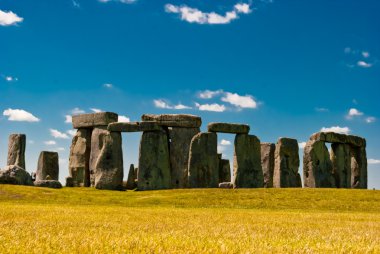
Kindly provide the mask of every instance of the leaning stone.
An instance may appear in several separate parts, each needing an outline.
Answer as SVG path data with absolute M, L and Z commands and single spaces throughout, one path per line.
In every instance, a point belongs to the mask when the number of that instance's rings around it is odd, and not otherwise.
M 269 188 L 273 187 L 273 176 L 274 172 L 275 156 L 275 144 L 271 143 L 261 143 L 261 163 L 263 172 L 264 180 L 264 186 L 265 188 Z
M 76 115 L 72 116 L 72 120 L 73 126 L 74 129 L 85 128 L 92 128 L 96 126 L 108 126 L 108 124 L 119 121 L 118 120 L 118 115 L 114 113 L 108 112 L 98 112 L 100 113 L 84 114 Z
M 367 189 L 368 185 L 368 179 L 366 149 L 363 147 L 352 147 L 351 150 L 351 187 L 354 188 L 363 189 Z
M 168 139 L 167 135 L 165 131 L 154 131 L 152 132 L 143 132 L 140 143 L 139 161 L 138 180 L 138 190 L 149 190 L 168 189 L 171 187 L 170 170 L 170 165 L 169 150 Z
M 275 164 L 273 178 L 273 187 L 277 188 L 296 187 L 302 187 L 302 184 L 300 175 L 298 172 L 300 163 L 299 156 L 299 151 L 298 142 L 296 139 L 286 138 L 280 138 L 276 144 L 275 155 Z
M 194 128 L 198 128 L 201 126 L 202 122 L 201 118 L 198 116 L 186 114 L 165 114 L 157 115 L 149 114 L 145 114 L 141 116 L 142 121 L 156 121 L 159 125 L 169 127 L 175 127 Z
M 257 137 L 253 135 L 243 134 L 237 134 L 235 138 L 234 147 L 235 145 L 234 158 L 234 177 L 233 182 L 234 188 L 260 188 L 264 187 L 264 183 L 263 174 L 261 163 L 261 154 L 260 141 Z
M 233 184 L 230 182 L 221 182 L 223 183 L 219 183 L 219 188 L 228 189 L 232 189 L 233 188 Z
M 162 130 L 162 127 L 156 122 L 152 121 L 149 121 L 145 122 L 122 122 L 112 123 L 108 125 L 108 129 L 109 131 L 126 132 L 136 132 L 153 131 L 157 131 Z
M 335 186 L 338 188 L 351 188 L 351 150 L 350 145 L 337 143 L 333 143 L 331 146 L 330 157 L 333 167 L 333 173 L 335 180 Z
M 48 176 L 53 180 L 58 180 L 59 174 L 59 165 L 58 154 L 59 153 L 55 152 L 42 151 L 39 156 L 37 169 L 36 174 L 36 181 L 45 180 L 47 180 L 47 176 Z
M 108 127 L 103 126 L 101 127 L 97 127 L 93 129 L 91 137 L 90 161 L 89 164 L 90 184 L 90 186 L 94 187 L 95 185 L 95 180 L 96 164 L 98 159 L 100 155 L 101 150 L 103 146 L 103 136 L 108 134 L 109 132 L 105 129 Z
M 25 153 L 26 139 L 26 135 L 24 134 L 11 134 L 9 137 L 8 150 L 8 154 L 7 165 L 16 165 L 24 169 L 25 169 Z
M 219 161 L 217 151 L 217 137 L 216 133 L 199 133 L 193 137 L 190 147 L 189 160 L 188 169 L 189 167 L 189 188 L 217 188 L 219 183 Z
M 226 123 L 209 123 L 208 126 L 208 131 L 211 132 L 229 133 L 238 134 L 248 134 L 250 129 L 249 125 L 244 124 Z
M 169 145 L 171 168 L 171 184 L 172 188 L 186 188 L 188 185 L 188 163 L 189 153 L 191 141 L 194 136 L 200 132 L 200 128 L 186 128 L 174 127 L 169 129 L 170 147 Z
M 135 176 L 135 169 L 133 164 L 131 164 L 130 167 L 128 175 L 128 178 L 126 184 L 126 189 L 131 190 L 135 189 L 136 188 L 137 188 L 136 182 L 135 180 L 137 176 Z
M 62 188 L 62 184 L 59 181 L 55 180 L 39 180 L 34 182 L 34 186 L 39 187 L 44 187 L 58 189 Z
M 330 132 L 317 132 L 319 133 L 314 133 L 310 138 L 311 141 L 321 141 L 331 143 L 349 144 L 355 146 L 362 147 L 366 147 L 366 140 L 363 138 L 357 136 L 351 135 L 347 135 L 338 133 Z
M 219 182 L 223 183 L 224 182 L 230 182 L 231 180 L 231 173 L 230 162 L 228 159 L 224 159 L 220 158 L 219 161 Z
M 30 174 L 27 171 L 20 167 L 16 165 L 8 165 L 10 166 L 6 166 L 3 170 L 0 170 L 0 184 L 5 184 L 24 185 L 33 185 L 32 179 Z

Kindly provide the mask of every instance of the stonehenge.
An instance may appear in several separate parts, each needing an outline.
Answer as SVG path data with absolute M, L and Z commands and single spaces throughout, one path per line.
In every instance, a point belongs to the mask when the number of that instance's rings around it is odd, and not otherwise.
M 273 179 L 275 159 L 275 148 L 276 148 L 275 144 L 271 143 L 261 143 L 261 163 L 263 172 L 264 182 L 264 186 L 265 188 L 269 188 L 273 187 Z
M 59 153 L 55 152 L 42 151 L 39 156 L 37 169 L 36 174 L 36 181 L 49 180 L 54 180 L 58 181 L 59 173 L 59 167 L 58 154 Z

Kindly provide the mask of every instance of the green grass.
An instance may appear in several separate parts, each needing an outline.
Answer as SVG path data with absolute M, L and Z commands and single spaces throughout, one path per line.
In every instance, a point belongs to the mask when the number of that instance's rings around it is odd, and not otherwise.
M 100 191 L 89 188 L 64 188 L 60 190 L 20 186 L 0 185 L 0 253 L 187 253 L 380 253 L 380 191 L 366 190 L 306 189 L 247 189 L 233 190 L 211 189 L 148 191 L 143 192 L 133 191 L 124 192 Z

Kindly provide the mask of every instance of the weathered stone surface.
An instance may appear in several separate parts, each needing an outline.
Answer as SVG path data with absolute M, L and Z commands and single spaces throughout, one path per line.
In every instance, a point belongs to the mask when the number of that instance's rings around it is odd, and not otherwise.
M 34 186 L 39 187 L 43 187 L 59 189 L 62 188 L 62 184 L 59 181 L 55 180 L 39 180 L 34 182 Z
M 73 115 L 72 118 L 73 127 L 74 129 L 85 128 L 92 128 L 96 126 L 108 126 L 108 124 L 119 121 L 118 120 L 118 116 L 116 113 L 108 112 L 101 112 L 97 113 L 87 114 Z
M 137 171 L 135 169 L 133 164 L 131 164 L 130 167 L 128 175 L 128 178 L 126 184 L 126 189 L 131 190 L 136 189 L 137 187 L 137 180 L 136 182 L 137 174 L 136 176 Z
M 328 149 L 323 141 L 308 141 L 304 149 L 303 168 L 304 186 L 312 188 L 330 188 L 335 187 L 335 181 L 333 173 L 333 166 L 330 157 Z
M 91 137 L 92 129 L 83 129 L 78 129 L 76 134 L 73 138 L 72 143 L 70 148 L 69 165 L 69 172 L 73 182 L 73 187 L 86 187 L 90 186 L 90 173 L 89 166 L 91 146 Z
M 169 150 L 169 146 L 167 134 L 165 131 L 155 131 L 151 132 L 143 132 L 140 143 L 139 163 L 138 178 L 138 190 L 148 190 L 167 189 L 171 187 L 170 166 Z
M 26 139 L 26 135 L 24 134 L 12 134 L 9 136 L 8 151 L 7 165 L 16 165 L 24 169 L 25 169 L 25 153 Z
M 219 188 L 228 189 L 232 189 L 233 188 L 233 184 L 230 182 L 221 182 L 223 183 L 219 183 Z
M 219 161 L 219 181 L 220 183 L 227 182 L 231 182 L 231 173 L 230 162 L 228 159 L 224 159 L 220 158 Z
M 273 179 L 275 160 L 275 148 L 276 148 L 275 144 L 271 143 L 261 143 L 261 163 L 263 172 L 264 180 L 264 186 L 265 188 L 269 188 L 273 187 Z
M 237 134 L 235 138 L 234 147 L 235 145 L 234 158 L 234 173 L 233 182 L 234 188 L 260 188 L 264 187 L 264 183 L 263 174 L 261 163 L 261 152 L 260 141 L 257 137 L 253 135 L 243 134 Z
M 105 129 L 108 128 L 104 126 L 102 127 L 97 127 L 93 129 L 91 137 L 90 161 L 89 165 L 90 181 L 90 186 L 94 187 L 95 185 L 95 180 L 96 164 L 98 159 L 100 155 L 101 150 L 103 146 L 103 136 L 108 134 L 109 132 Z
M 249 125 L 244 124 L 228 123 L 209 123 L 208 126 L 208 131 L 211 132 L 229 133 L 238 134 L 248 134 L 250 129 Z
M 190 147 L 189 160 L 188 169 L 189 167 L 189 188 L 217 188 L 219 183 L 219 160 L 217 152 L 217 137 L 216 133 L 199 133 L 193 137 Z
M 351 150 L 351 188 L 367 189 L 368 174 L 367 171 L 367 164 L 366 149 L 363 147 L 352 147 Z
M 299 150 L 298 143 L 296 139 L 286 138 L 280 138 L 276 144 L 275 155 L 275 165 L 273 177 L 273 187 L 277 188 L 292 187 L 302 187 L 302 184 L 300 176 L 298 172 L 300 163 L 299 158 Z
M 16 165 L 8 165 L 10 166 L 6 166 L 3 170 L 0 170 L 0 184 L 5 184 L 24 185 L 33 185 L 32 179 L 30 174 L 22 168 Z
M 112 123 L 108 125 L 108 129 L 109 131 L 126 132 L 136 132 L 153 131 L 157 131 L 162 130 L 162 128 L 157 122 L 151 121 L 148 121 L 144 122 L 122 122 Z
M 319 133 L 314 133 L 310 138 L 311 141 L 321 141 L 330 143 L 334 143 L 349 144 L 355 146 L 362 147 L 366 147 L 366 140 L 363 138 L 356 136 L 352 135 L 348 135 L 331 132 L 317 132 Z
M 338 143 L 333 143 L 331 146 L 330 157 L 333 167 L 333 173 L 335 180 L 335 186 L 338 188 L 351 188 L 351 150 L 350 145 Z
M 51 180 L 58 180 L 59 174 L 59 164 L 58 153 L 56 152 L 42 151 L 39 156 L 37 169 L 36 174 L 36 181 L 47 180 L 48 180 L 48 175 Z
M 170 149 L 171 177 L 171 184 L 172 188 L 186 188 L 188 185 L 188 162 L 190 146 L 191 141 L 194 136 L 200 132 L 200 128 L 186 128 L 174 127 L 169 129 Z
M 145 114 L 141 117 L 142 121 L 156 121 L 159 125 L 169 127 L 175 127 L 194 128 L 198 128 L 201 126 L 202 122 L 201 118 L 198 116 L 186 114 L 165 114 L 157 115 L 149 114 Z

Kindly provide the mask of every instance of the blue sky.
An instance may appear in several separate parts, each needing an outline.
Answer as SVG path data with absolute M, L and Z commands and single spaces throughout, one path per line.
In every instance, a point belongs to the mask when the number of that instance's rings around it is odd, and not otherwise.
M 115 111 L 126 120 L 137 121 L 143 113 L 188 113 L 203 116 L 203 131 L 208 122 L 217 121 L 250 123 L 252 134 L 256 135 L 264 142 L 274 142 L 283 136 L 296 138 L 302 145 L 312 133 L 328 128 L 366 137 L 369 162 L 369 188 L 380 188 L 380 111 L 379 102 L 380 78 L 380 2 L 376 0 L 318 1 L 286 0 L 260 1 L 209 1 L 191 0 L 187 1 L 105 0 L 65 0 L 53 1 L 1 0 L 0 5 L 0 165 L 5 166 L 8 135 L 15 132 L 27 134 L 27 171 L 35 170 L 40 150 L 58 150 L 61 159 L 60 180 L 68 175 L 67 162 L 71 136 L 71 124 L 65 123 L 66 116 L 76 112 Z M 130 163 L 136 163 L 139 134 L 123 134 L 126 176 Z M 233 135 L 219 135 L 220 148 L 228 159 L 232 157 L 233 148 L 227 141 L 233 142 Z

